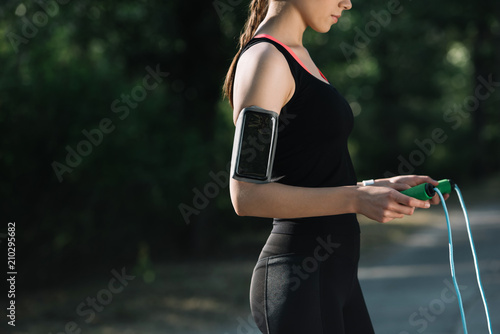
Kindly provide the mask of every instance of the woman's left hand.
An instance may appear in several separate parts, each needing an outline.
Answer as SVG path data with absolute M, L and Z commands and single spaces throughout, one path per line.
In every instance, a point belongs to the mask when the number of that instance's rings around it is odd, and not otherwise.
M 414 175 L 402 175 L 389 178 L 375 180 L 373 186 L 380 186 L 389 187 L 399 191 L 402 191 L 418 185 L 424 183 L 430 183 L 435 186 L 439 185 L 437 181 L 428 176 Z M 437 193 L 431 200 L 429 200 L 431 204 L 435 205 L 440 203 L 440 199 Z M 449 194 L 443 194 L 443 198 L 446 200 L 449 196 Z

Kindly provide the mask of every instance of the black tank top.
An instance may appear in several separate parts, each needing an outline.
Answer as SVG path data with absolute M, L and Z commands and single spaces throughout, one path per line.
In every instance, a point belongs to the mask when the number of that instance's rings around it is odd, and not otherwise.
M 353 126 L 353 116 L 352 111 L 348 103 L 340 93 L 330 84 L 319 79 L 310 73 L 290 48 L 268 35 L 257 35 L 242 49 L 242 54 L 252 46 L 262 42 L 271 43 L 283 54 L 288 63 L 295 82 L 295 91 L 291 99 L 281 110 L 279 118 L 279 128 L 275 159 L 272 172 L 273 182 L 302 187 L 331 187 L 351 185 L 356 185 L 357 180 L 348 150 L 347 141 Z M 359 225 L 355 214 L 346 214 L 328 216 L 286 219 L 274 219 L 274 225 L 273 232 L 291 234 L 350 234 L 359 233 Z

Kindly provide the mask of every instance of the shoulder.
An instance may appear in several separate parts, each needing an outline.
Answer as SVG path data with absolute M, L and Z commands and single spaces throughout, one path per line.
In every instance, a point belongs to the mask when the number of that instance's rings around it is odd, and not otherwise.
M 239 63 L 259 63 L 263 65 L 270 65 L 271 63 L 276 66 L 288 66 L 285 58 L 281 52 L 272 44 L 264 41 L 259 43 L 255 44 L 250 47 L 241 55 Z
M 295 83 L 287 61 L 284 56 L 273 44 L 262 42 L 252 46 L 243 53 L 238 61 L 235 77 L 233 94 L 234 108 L 234 118 L 237 119 L 240 110 L 251 105 L 256 105 L 265 109 L 272 110 L 279 113 L 281 109 L 288 101 L 292 97 L 295 87 Z

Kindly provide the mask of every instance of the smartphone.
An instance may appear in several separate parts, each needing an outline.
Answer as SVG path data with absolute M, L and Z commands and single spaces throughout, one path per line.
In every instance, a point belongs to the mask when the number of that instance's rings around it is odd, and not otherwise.
M 270 182 L 275 152 L 278 133 L 278 119 L 279 115 L 275 112 L 255 106 L 245 108 L 241 111 L 236 124 L 235 136 L 233 146 L 231 166 L 231 171 L 232 177 L 238 180 L 256 183 L 265 183 Z

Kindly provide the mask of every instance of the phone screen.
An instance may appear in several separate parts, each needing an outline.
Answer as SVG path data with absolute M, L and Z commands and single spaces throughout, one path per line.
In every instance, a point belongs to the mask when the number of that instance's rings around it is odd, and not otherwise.
M 246 110 L 243 121 L 243 131 L 241 136 L 239 160 L 237 162 L 236 172 L 238 176 L 256 180 L 266 181 L 269 178 L 270 168 L 272 161 L 273 149 L 272 145 L 275 134 L 277 118 L 271 114 L 249 110 Z

